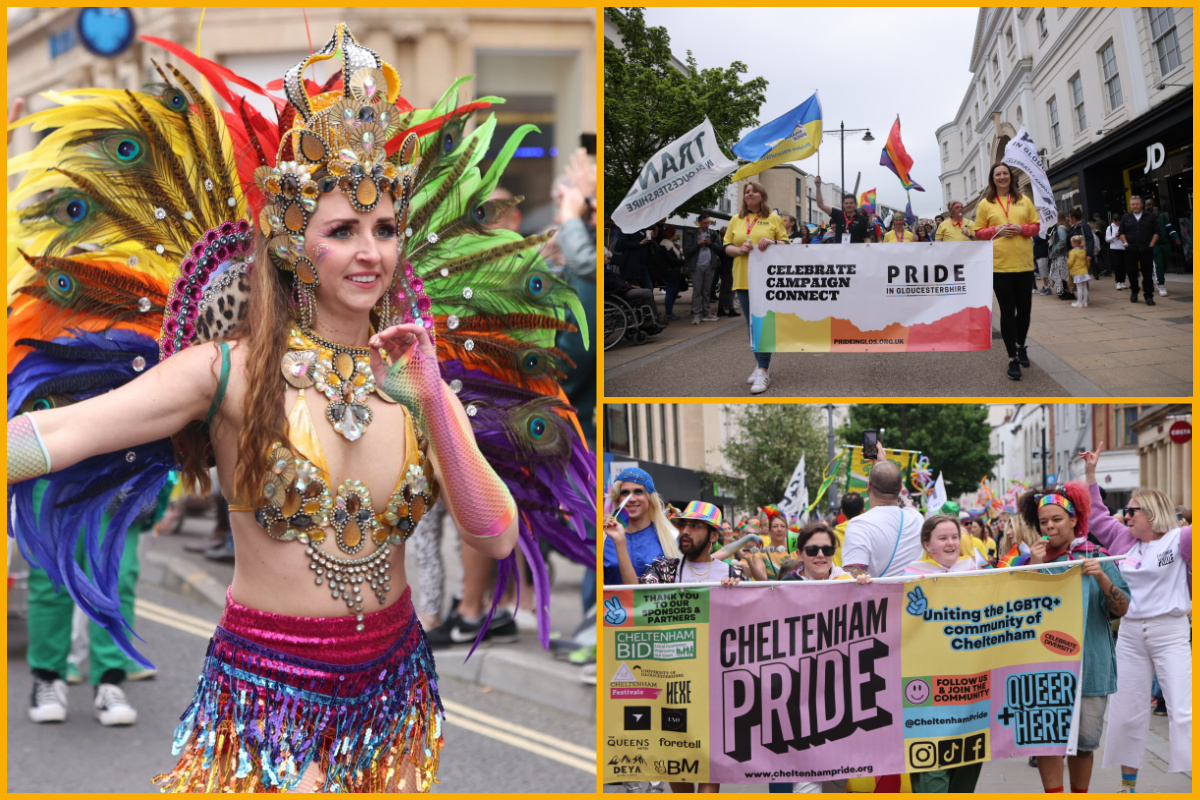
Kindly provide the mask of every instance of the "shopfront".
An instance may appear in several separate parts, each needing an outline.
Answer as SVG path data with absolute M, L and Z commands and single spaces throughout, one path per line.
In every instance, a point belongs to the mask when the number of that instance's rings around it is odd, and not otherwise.
M 1058 164 L 1052 164 L 1048 174 L 1061 218 L 1065 218 L 1071 206 L 1082 205 L 1087 220 L 1097 211 L 1108 221 L 1113 213 L 1129 210 L 1129 198 L 1134 195 L 1155 198 L 1158 208 L 1168 214 L 1175 228 L 1188 242 L 1187 250 L 1172 246 L 1168 263 L 1169 272 L 1191 272 L 1190 246 L 1192 211 L 1192 90 L 1188 88 L 1130 123 L 1115 130 L 1097 143 Z

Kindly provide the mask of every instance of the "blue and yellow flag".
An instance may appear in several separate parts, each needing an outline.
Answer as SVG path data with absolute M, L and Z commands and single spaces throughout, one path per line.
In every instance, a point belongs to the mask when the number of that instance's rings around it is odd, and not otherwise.
M 814 93 L 811 97 L 792 110 L 746 135 L 731 149 L 739 158 L 753 162 L 740 168 L 731 178 L 735 182 L 759 173 L 774 166 L 804 159 L 817 152 L 822 137 L 822 114 L 818 93 Z

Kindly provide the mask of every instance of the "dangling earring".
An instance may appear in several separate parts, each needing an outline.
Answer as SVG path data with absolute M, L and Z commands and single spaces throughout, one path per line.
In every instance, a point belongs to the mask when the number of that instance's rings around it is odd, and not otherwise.
M 296 278 L 293 286 L 291 315 L 301 328 L 312 331 L 315 315 L 315 297 L 312 284 L 307 284 Z

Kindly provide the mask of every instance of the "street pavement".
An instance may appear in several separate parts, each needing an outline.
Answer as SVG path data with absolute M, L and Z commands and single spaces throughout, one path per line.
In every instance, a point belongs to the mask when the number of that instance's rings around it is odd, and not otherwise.
M 1192 394 L 1192 275 L 1169 274 L 1167 279 L 1168 297 L 1155 296 L 1156 306 L 1129 303 L 1129 292 L 1117 291 L 1111 278 L 1094 280 L 1088 309 L 1075 308 L 1053 296 L 1034 296 L 1028 345 L 1032 367 L 1023 370 L 1022 381 L 1011 381 L 1006 377 L 1007 361 L 998 328 L 998 309 L 994 308 L 991 351 L 922 353 L 779 353 L 772 359 L 770 388 L 761 397 L 1088 397 L 1107 396 L 1180 397 Z M 751 397 L 746 379 L 755 366 L 743 316 L 690 325 L 690 289 L 678 298 L 674 311 L 682 318 L 640 347 L 625 341 L 604 352 L 605 393 L 607 397 Z M 661 312 L 665 297 L 655 292 Z
M 27 718 L 31 681 L 24 656 L 25 628 L 10 606 L 8 645 L 8 792 L 152 792 L 151 778 L 175 765 L 171 750 L 174 728 L 192 696 L 211 632 L 221 612 L 211 597 L 216 589 L 222 601 L 233 569 L 184 552 L 181 545 L 211 531 L 212 518 L 189 518 L 181 536 L 141 537 L 142 573 L 138 589 L 137 631 L 146 641 L 140 648 L 160 670 L 154 680 L 126 683 L 127 695 L 140 714 L 138 723 L 127 728 L 102 728 L 91 714 L 89 685 L 69 687 L 69 717 L 65 724 L 34 725 Z M 579 667 L 556 660 L 538 645 L 535 635 L 525 633 L 516 645 L 486 645 L 464 664 L 466 649 L 437 651 L 439 686 L 446 711 L 440 780 L 434 792 L 594 792 L 595 783 L 594 689 L 579 682 Z M 580 621 L 579 582 L 582 570 L 557 558 L 552 614 L 561 609 L 555 628 L 569 633 Z

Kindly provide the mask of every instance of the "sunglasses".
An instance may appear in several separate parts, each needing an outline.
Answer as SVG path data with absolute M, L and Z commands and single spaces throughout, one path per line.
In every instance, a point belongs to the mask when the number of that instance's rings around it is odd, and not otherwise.
M 804 553 L 810 557 L 815 557 L 819 553 L 827 557 L 831 556 L 836 552 L 836 547 L 832 545 L 824 545 L 820 546 L 816 545 L 806 545 L 804 548 Z
M 1134 515 L 1137 511 L 1142 510 L 1141 507 L 1127 506 L 1122 509 L 1123 516 L 1128 517 Z

